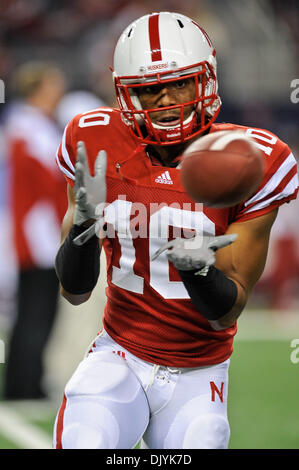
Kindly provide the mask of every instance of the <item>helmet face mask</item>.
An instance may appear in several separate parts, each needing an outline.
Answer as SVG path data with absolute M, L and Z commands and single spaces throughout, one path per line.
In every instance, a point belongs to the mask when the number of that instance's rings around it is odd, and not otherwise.
M 140 141 L 146 144 L 171 145 L 184 142 L 206 131 L 214 121 L 219 113 L 221 102 L 217 92 L 217 85 L 215 52 L 210 43 L 205 45 L 204 51 L 208 54 L 207 60 L 196 62 L 191 61 L 193 57 L 185 59 L 179 48 L 172 47 L 179 55 L 168 49 L 165 53 L 161 44 L 161 58 L 174 59 L 164 63 L 151 63 L 146 66 L 140 66 L 137 74 L 122 74 L 117 71 L 126 68 L 130 71 L 133 67 L 127 66 L 123 67 L 118 66 L 119 44 L 127 41 L 132 48 L 133 42 L 127 32 L 131 26 L 131 33 L 134 26 L 130 25 L 120 38 L 115 55 L 113 76 L 115 85 L 117 98 L 124 122 L 128 125 Z M 171 105 L 167 106 L 158 103 L 155 107 L 146 108 L 142 106 L 139 97 L 145 88 L 154 94 L 167 87 L 177 87 L 176 99 L 172 101 Z M 169 15 L 165 18 L 169 24 L 170 14 L 173 20 L 178 21 L 177 17 L 182 17 L 186 25 L 192 28 L 192 34 L 189 39 L 194 39 L 194 32 L 207 42 L 206 36 L 198 25 L 182 15 L 168 13 L 164 13 L 148 15 L 138 20 L 133 25 L 141 21 L 146 24 L 154 16 Z M 194 92 L 182 102 L 180 98 L 180 91 L 179 86 L 181 81 L 192 81 L 194 85 Z M 161 115 L 161 112 L 173 120 L 168 123 L 158 122 L 157 116 Z M 146 28 L 139 28 L 139 37 L 136 33 L 135 42 L 143 36 L 149 35 Z M 178 67 L 178 62 L 185 63 L 190 62 L 182 67 Z M 193 54 L 193 56 L 203 56 L 204 54 Z M 145 73 L 154 69 L 154 72 Z

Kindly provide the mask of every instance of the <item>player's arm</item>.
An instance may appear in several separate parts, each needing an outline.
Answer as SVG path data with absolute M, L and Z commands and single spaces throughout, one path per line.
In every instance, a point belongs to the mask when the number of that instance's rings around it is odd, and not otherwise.
M 75 211 L 75 197 L 73 188 L 68 184 L 67 189 L 68 206 L 62 223 L 61 230 L 61 245 L 64 243 L 71 230 L 73 226 L 74 215 Z M 92 290 L 82 294 L 72 294 L 66 291 L 60 282 L 60 291 L 61 295 L 73 305 L 79 305 L 87 301 L 91 297 Z M 86 229 L 95 220 L 91 219 L 85 223 Z
M 99 152 L 95 165 L 95 176 L 90 176 L 85 147 L 83 142 L 79 142 L 77 149 L 77 160 L 75 168 L 75 180 L 74 189 L 68 185 L 68 208 L 63 221 L 61 235 L 62 242 L 55 260 L 56 273 L 60 281 L 62 295 L 73 305 L 78 305 L 88 300 L 98 280 L 100 269 L 100 244 L 98 236 L 103 222 L 103 211 L 105 203 L 106 191 L 105 175 L 106 169 L 106 151 Z
M 215 267 L 224 273 L 228 279 L 232 280 L 237 288 L 237 297 L 231 310 L 217 320 L 210 322 L 214 329 L 223 329 L 232 326 L 239 316 L 246 305 L 250 292 L 262 274 L 265 266 L 271 228 L 277 216 L 278 209 L 275 209 L 266 214 L 250 220 L 239 223 L 234 223 L 229 226 L 226 234 L 237 234 L 238 236 L 235 242 L 224 248 L 217 251 Z
M 219 330 L 233 326 L 246 304 L 250 291 L 259 278 L 263 271 L 266 260 L 270 231 L 276 217 L 278 208 L 266 214 L 244 222 L 231 224 L 225 235 L 215 237 L 198 235 L 189 240 L 178 238 L 169 242 L 156 252 L 154 258 L 158 256 L 165 250 L 168 258 L 177 269 L 193 304 L 198 310 L 210 323 L 214 329 Z

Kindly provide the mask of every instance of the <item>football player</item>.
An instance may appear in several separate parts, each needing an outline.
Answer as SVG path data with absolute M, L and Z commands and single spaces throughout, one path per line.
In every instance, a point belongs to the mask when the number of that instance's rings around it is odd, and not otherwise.
M 266 259 L 270 231 L 280 205 L 296 197 L 298 186 L 296 162 L 288 146 L 268 130 L 215 123 L 222 102 L 218 94 L 215 50 L 208 35 L 196 22 L 181 14 L 162 12 L 146 15 L 129 25 L 120 37 L 115 50 L 113 77 L 120 110 L 103 107 L 76 116 L 66 127 L 57 155 L 57 162 L 68 183 L 68 208 L 62 227 L 62 243 L 56 258 L 56 268 L 63 296 L 75 306 L 89 299 L 98 279 L 100 250 L 103 245 L 107 259 L 107 298 L 101 331 L 66 386 L 64 398 L 55 423 L 54 448 L 133 448 L 140 439 L 144 448 L 227 448 L 230 434 L 227 411 L 228 371 L 237 319 L 244 308 L 251 290 L 263 271 Z M 179 157 L 190 143 L 201 136 L 220 130 L 241 131 L 252 138 L 265 155 L 264 179 L 256 193 L 234 207 L 217 209 L 197 205 L 186 193 L 180 181 Z

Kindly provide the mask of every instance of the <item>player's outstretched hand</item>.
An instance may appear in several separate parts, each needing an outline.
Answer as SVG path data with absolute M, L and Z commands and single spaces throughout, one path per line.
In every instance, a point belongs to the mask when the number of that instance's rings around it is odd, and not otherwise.
M 106 200 L 106 177 L 107 155 L 105 151 L 101 150 L 97 156 L 94 168 L 95 175 L 91 176 L 89 169 L 86 150 L 84 142 L 79 141 L 77 145 L 77 159 L 75 167 L 75 181 L 74 185 L 75 203 L 74 224 L 81 225 L 88 221 L 95 221 L 84 232 L 74 239 L 75 245 L 81 245 L 95 234 L 98 235 L 103 223 L 103 212 Z
M 228 234 L 230 235 L 212 236 L 205 236 L 197 235 L 190 239 L 182 238 L 177 238 L 167 243 L 156 252 L 152 258 L 152 260 L 156 259 L 162 252 L 166 251 L 166 256 L 174 265 L 178 269 L 183 271 L 186 270 L 193 270 L 198 269 L 199 271 L 195 274 L 205 274 L 201 271 L 205 268 L 210 266 L 215 263 L 215 252 L 219 249 L 229 245 L 235 241 L 237 237 L 237 234 Z

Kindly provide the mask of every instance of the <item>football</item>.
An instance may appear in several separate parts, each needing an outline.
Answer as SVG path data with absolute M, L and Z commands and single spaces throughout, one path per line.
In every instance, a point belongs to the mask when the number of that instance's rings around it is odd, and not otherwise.
M 236 131 L 219 131 L 199 138 L 189 146 L 183 154 L 180 166 L 181 170 L 181 179 L 186 191 L 191 198 L 210 207 L 221 208 L 233 206 L 247 198 L 257 190 L 262 180 L 264 172 L 264 157 L 262 151 L 258 148 L 253 140 L 242 132 Z

